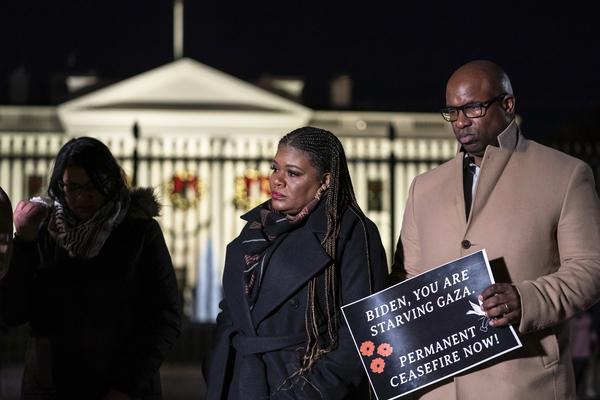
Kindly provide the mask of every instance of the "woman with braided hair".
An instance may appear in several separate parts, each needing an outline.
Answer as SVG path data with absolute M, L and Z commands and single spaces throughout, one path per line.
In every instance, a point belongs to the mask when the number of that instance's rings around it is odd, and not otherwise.
M 339 140 L 330 131 L 305 126 L 282 137 L 272 164 L 272 174 L 270 178 L 271 199 L 241 217 L 248 222 L 238 237 L 228 246 L 223 279 L 224 299 L 220 306 L 222 310 L 217 319 L 216 345 L 202 364 L 207 386 L 207 399 L 360 399 L 369 398 L 368 382 L 350 334 L 342 316 L 340 307 L 383 289 L 387 283 L 388 271 L 385 255 L 377 228 L 362 212 L 356 201 L 343 148 Z

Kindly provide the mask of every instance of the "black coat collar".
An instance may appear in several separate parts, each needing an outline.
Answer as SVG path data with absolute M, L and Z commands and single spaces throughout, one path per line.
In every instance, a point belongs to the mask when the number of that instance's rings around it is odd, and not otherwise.
M 327 217 L 325 211 L 325 202 L 321 201 L 319 205 L 308 218 L 307 222 L 290 233 L 279 245 L 270 260 L 261 285 L 261 291 L 252 312 L 252 317 L 254 328 L 279 306 L 286 301 L 331 262 L 331 257 L 326 253 L 321 244 L 321 240 L 326 232 L 327 224 Z M 260 211 L 267 205 L 264 203 L 240 217 L 245 220 L 252 221 L 259 217 Z M 243 255 L 238 258 L 243 263 Z
M 326 206 L 326 197 L 323 197 L 319 203 L 316 209 L 311 214 L 308 218 L 308 224 L 310 224 L 310 228 L 313 232 L 318 233 L 327 233 L 327 218 L 325 210 Z M 267 205 L 270 200 L 263 203 L 244 214 L 240 218 L 246 221 L 254 221 L 260 219 L 260 213 L 263 209 L 267 209 Z

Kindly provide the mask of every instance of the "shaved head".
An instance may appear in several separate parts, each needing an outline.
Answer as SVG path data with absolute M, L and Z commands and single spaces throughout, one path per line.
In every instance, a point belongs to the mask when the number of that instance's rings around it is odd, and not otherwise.
M 452 127 L 457 139 L 467 153 L 474 159 L 479 166 L 487 146 L 498 146 L 497 138 L 508 126 L 515 117 L 515 99 L 510 81 L 503 69 L 490 61 L 474 61 L 466 64 L 456 70 L 447 83 L 446 92 L 446 108 L 459 108 L 469 104 L 487 104 L 483 109 L 482 116 L 468 118 L 464 112 L 458 112 L 457 119 L 452 122 Z
M 448 86 L 452 83 L 462 82 L 471 80 L 475 80 L 486 86 L 488 91 L 487 95 L 492 96 L 498 93 L 507 93 L 513 95 L 513 90 L 509 78 L 503 69 L 499 66 L 489 61 L 481 60 L 470 62 L 457 69 L 448 82 Z

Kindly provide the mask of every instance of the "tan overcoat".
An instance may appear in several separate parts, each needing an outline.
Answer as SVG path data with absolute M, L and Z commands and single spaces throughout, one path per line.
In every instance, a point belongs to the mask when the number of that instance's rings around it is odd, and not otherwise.
M 517 328 L 523 347 L 466 372 L 420 391 L 414 398 L 451 400 L 487 399 L 575 399 L 575 388 L 570 355 L 570 336 L 568 320 L 589 307 L 600 297 L 600 202 L 596 193 L 591 169 L 584 162 L 523 138 L 514 120 L 499 137 L 500 147 L 488 146 L 484 155 L 469 217 L 465 213 L 462 172 L 464 153 L 459 152 L 454 159 L 415 178 L 411 186 L 392 274 L 394 281 L 405 279 L 485 248 L 497 282 L 512 282 L 520 293 L 522 318 Z

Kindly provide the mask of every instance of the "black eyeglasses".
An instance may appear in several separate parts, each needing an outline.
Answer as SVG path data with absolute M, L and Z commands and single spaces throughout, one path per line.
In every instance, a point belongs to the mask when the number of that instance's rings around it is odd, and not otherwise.
M 464 105 L 460 107 L 451 107 L 442 109 L 440 112 L 445 120 L 448 122 L 453 122 L 457 120 L 461 109 L 467 118 L 476 118 L 483 117 L 486 111 L 485 110 L 489 107 L 495 102 L 505 97 L 509 93 L 504 93 L 498 96 L 481 103 L 471 103 Z
M 77 198 L 83 193 L 89 194 L 93 195 L 97 193 L 97 192 L 91 181 L 84 185 L 81 185 L 73 183 L 67 183 L 60 180 L 59 186 L 64 193 L 66 197 L 73 198 Z

